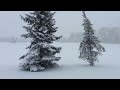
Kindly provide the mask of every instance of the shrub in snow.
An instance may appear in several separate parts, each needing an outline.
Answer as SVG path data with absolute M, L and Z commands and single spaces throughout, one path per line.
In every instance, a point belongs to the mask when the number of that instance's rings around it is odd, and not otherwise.
M 61 57 L 56 57 L 55 55 L 56 53 L 60 53 L 61 47 L 55 47 L 52 45 L 50 44 L 54 43 L 52 42 L 58 40 L 62 37 L 60 36 L 58 36 L 58 37 L 53 34 L 57 31 L 57 27 L 53 26 L 55 25 L 55 19 L 54 21 L 53 16 L 55 13 L 50 12 L 52 11 L 35 11 L 32 13 L 28 14 L 27 13 L 25 17 L 21 16 L 21 17 L 24 21 L 25 22 L 27 23 L 27 26 L 22 26 L 26 29 L 27 33 L 22 35 L 22 37 L 27 38 L 31 38 L 31 44 L 25 49 L 29 49 L 28 53 L 20 57 L 21 60 L 22 58 L 22 61 L 20 65 L 23 69 L 31 71 L 39 71 L 49 68 L 55 67 L 57 64 L 54 62 L 60 60 Z
M 98 61 L 97 60 L 98 55 L 101 55 L 101 52 L 105 52 L 105 48 L 103 47 L 99 44 L 101 42 L 97 39 L 99 38 L 95 36 L 95 31 L 92 27 L 92 25 L 89 20 L 86 16 L 85 11 L 83 11 L 83 15 L 84 21 L 83 25 L 84 27 L 84 31 L 85 31 L 83 35 L 84 35 L 83 40 L 80 45 L 79 51 L 80 49 L 80 54 L 79 58 L 86 60 L 89 62 L 90 66 L 94 66 L 94 61 Z

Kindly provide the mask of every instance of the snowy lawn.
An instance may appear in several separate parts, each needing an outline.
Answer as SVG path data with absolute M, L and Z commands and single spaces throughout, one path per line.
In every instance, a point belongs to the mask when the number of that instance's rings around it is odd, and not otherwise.
M 60 66 L 57 68 L 52 69 L 40 72 L 36 72 L 22 71 L 18 66 L 20 62 L 19 59 L 20 56 L 26 53 L 26 49 L 25 48 L 30 44 L 28 43 L 2 43 L 1 41 L 0 46 L 0 79 L 120 79 L 120 53 L 119 55 L 120 49 L 120 45 L 118 44 L 102 44 L 105 48 L 106 49 L 106 53 L 103 53 L 103 56 L 100 56 L 99 59 L 100 62 L 96 62 L 96 66 L 92 67 L 90 67 L 88 63 L 85 61 L 79 60 L 78 57 L 79 53 L 78 49 L 79 47 L 79 43 L 55 43 L 55 46 L 61 46 L 62 48 L 62 50 L 60 54 L 57 55 L 61 56 L 61 60 L 57 62 Z

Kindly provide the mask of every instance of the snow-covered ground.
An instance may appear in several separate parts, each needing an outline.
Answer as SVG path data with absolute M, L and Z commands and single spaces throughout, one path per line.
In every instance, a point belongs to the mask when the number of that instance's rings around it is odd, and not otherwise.
M 103 44 L 103 45 L 106 49 L 106 53 L 103 53 L 103 56 L 100 56 L 99 59 L 100 62 L 96 62 L 96 66 L 92 67 L 90 67 L 86 61 L 81 61 L 83 60 L 78 59 L 79 51 L 78 52 L 79 44 L 80 43 L 55 43 L 56 46 L 61 46 L 62 48 L 62 52 L 58 55 L 61 56 L 61 60 L 57 62 L 60 66 L 60 67 L 44 71 L 40 72 L 36 72 L 22 71 L 18 66 L 20 62 L 19 59 L 20 56 L 26 53 L 26 49 L 25 48 L 30 44 L 28 43 L 0 43 L 0 79 L 120 79 L 120 53 L 119 55 L 120 49 L 120 45 L 118 44 Z

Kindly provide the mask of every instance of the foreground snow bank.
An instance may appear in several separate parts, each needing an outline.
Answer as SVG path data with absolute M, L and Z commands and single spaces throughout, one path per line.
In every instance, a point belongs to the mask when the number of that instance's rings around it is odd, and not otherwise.
M 61 46 L 62 48 L 62 50 L 60 54 L 57 55 L 60 56 L 61 56 L 61 60 L 57 62 L 59 65 L 59 67 L 48 70 L 47 70 L 40 72 L 32 72 L 22 71 L 18 66 L 20 62 L 19 59 L 20 56 L 27 52 L 25 49 L 29 44 L 30 43 L 0 43 L 0 78 L 3 79 L 97 79 L 95 78 L 102 79 L 120 79 L 120 62 L 119 57 L 120 45 L 118 44 L 102 44 L 106 49 L 106 53 L 103 53 L 103 56 L 100 56 L 99 59 L 100 62 L 96 62 L 96 66 L 94 67 L 90 67 L 88 63 L 84 61 L 78 59 L 79 53 L 78 49 L 79 47 L 79 43 L 55 43 L 56 46 Z

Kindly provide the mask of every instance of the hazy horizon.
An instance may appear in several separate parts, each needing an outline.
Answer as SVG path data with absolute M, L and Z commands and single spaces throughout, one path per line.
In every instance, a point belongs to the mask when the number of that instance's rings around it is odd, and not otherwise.
M 54 17 L 56 21 L 56 25 L 58 28 L 58 30 L 56 34 L 59 35 L 64 35 L 62 36 L 67 37 L 72 33 L 82 32 L 83 31 L 82 22 L 83 22 L 82 13 L 81 11 L 56 11 L 56 13 Z M 22 34 L 26 32 L 22 27 L 22 26 L 26 24 L 24 23 L 22 19 L 21 21 L 20 15 L 25 15 L 23 14 L 30 12 L 28 11 L 0 11 L 0 37 L 4 37 L 8 36 L 6 37 L 13 36 L 18 36 L 18 37 Z M 120 27 L 120 11 L 89 11 L 85 13 L 87 14 L 87 16 L 90 20 L 93 25 L 93 27 L 96 31 L 97 30 L 103 27 Z

